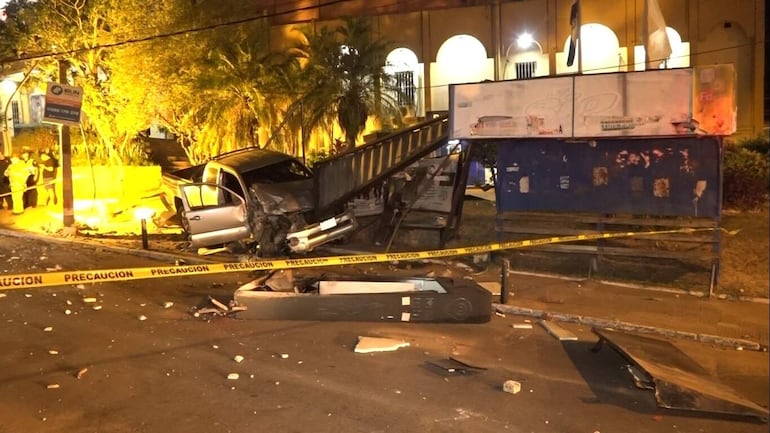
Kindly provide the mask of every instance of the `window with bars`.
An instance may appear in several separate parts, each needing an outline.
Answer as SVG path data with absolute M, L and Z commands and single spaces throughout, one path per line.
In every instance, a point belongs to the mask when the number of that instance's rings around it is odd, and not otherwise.
M 13 123 L 14 126 L 21 124 L 20 109 L 18 101 L 12 101 L 11 107 L 12 111 L 12 115 Z
M 527 62 L 516 62 L 515 65 L 516 75 L 516 79 L 523 79 L 534 78 L 535 74 L 537 63 L 536 61 L 531 61 Z
M 394 74 L 396 88 L 398 92 L 397 96 L 398 106 L 403 107 L 411 106 L 415 105 L 415 95 L 416 89 L 414 83 L 414 75 L 413 71 L 401 71 Z

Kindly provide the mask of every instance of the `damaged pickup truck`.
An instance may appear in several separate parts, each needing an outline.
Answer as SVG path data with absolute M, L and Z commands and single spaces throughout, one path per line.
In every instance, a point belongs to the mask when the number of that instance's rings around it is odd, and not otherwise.
M 305 253 L 323 244 L 342 238 L 356 230 L 357 224 L 351 210 L 323 221 L 315 221 L 313 172 L 294 157 L 278 152 L 257 148 L 247 148 L 220 155 L 206 163 L 163 174 L 162 180 L 166 206 L 177 214 L 193 248 L 223 246 L 229 250 L 249 250 L 265 258 L 288 252 Z

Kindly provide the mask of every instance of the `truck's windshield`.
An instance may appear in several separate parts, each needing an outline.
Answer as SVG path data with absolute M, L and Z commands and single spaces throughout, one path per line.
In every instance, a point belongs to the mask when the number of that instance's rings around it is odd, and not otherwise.
M 275 164 L 246 172 L 241 174 L 246 184 L 250 185 L 262 183 L 280 183 L 308 179 L 312 178 L 312 174 L 309 169 L 304 166 L 299 162 L 295 160 L 286 160 Z

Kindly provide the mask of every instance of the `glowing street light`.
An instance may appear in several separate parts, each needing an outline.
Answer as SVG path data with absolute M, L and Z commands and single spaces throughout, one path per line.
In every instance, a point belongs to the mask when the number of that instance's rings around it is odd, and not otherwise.
M 536 45 L 542 53 L 542 47 L 533 37 L 530 33 L 524 31 L 517 39 L 517 44 L 520 49 L 525 50 L 530 49 L 534 45 Z

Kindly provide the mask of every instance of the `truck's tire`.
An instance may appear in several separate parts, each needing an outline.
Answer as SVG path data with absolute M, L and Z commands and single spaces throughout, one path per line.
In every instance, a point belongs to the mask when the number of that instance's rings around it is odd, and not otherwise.
M 188 238 L 190 233 L 188 221 L 185 217 L 185 213 L 183 205 L 179 202 L 176 206 L 176 217 L 178 220 L 179 225 L 182 229 L 183 234 L 185 238 Z

